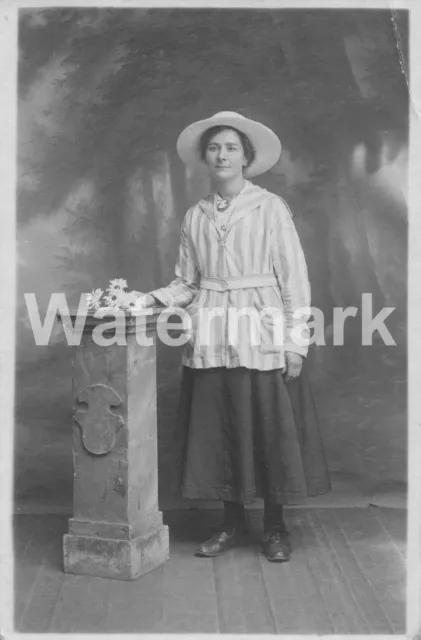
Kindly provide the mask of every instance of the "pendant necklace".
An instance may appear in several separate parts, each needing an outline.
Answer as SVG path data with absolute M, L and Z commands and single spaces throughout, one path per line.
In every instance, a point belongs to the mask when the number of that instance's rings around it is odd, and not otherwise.
M 217 201 L 216 208 L 219 214 L 220 213 L 224 212 L 228 209 L 230 205 L 232 200 L 226 199 L 220 199 L 218 203 Z M 225 232 L 227 230 L 227 226 L 232 216 L 233 210 L 230 215 L 226 224 L 221 225 L 221 230 Z
M 227 225 L 228 225 L 230 221 L 234 210 L 232 210 L 226 223 L 221 225 L 221 230 L 225 232 L 227 229 Z M 227 209 L 223 209 L 222 211 L 224 211 Z M 219 210 L 217 211 L 221 211 L 222 210 L 217 209 Z
M 235 198 L 237 198 L 244 189 L 245 185 L 244 185 L 240 192 L 231 198 L 223 198 L 217 194 L 218 200 L 216 204 L 216 209 L 218 213 L 226 212 L 230 206 Z M 225 232 L 232 216 L 233 208 L 226 224 L 221 225 L 221 230 Z

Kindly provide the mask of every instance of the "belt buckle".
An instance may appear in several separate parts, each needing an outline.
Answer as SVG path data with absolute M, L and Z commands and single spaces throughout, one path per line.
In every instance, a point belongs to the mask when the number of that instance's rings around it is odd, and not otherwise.
M 226 280 L 222 280 L 220 284 L 221 284 L 221 287 L 223 291 L 226 291 L 228 288 L 228 282 Z

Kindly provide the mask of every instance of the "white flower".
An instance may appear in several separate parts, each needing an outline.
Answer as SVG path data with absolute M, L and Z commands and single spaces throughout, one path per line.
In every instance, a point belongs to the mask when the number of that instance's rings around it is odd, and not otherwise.
M 129 310 L 132 310 L 136 308 L 136 305 L 138 301 L 138 295 L 133 291 L 131 292 L 127 292 L 124 299 L 123 303 L 125 307 Z
M 121 279 L 114 279 L 110 281 L 109 286 L 107 290 L 109 292 L 117 290 L 123 290 L 127 289 L 127 283 L 126 279 L 125 279 L 119 278 Z
M 122 289 L 113 289 L 115 290 L 110 290 L 108 294 L 104 296 L 104 300 L 107 306 L 113 308 L 119 308 L 124 302 L 126 294 Z
M 95 309 L 96 309 L 100 308 L 101 304 L 100 300 L 104 293 L 102 289 L 99 288 L 94 290 L 89 294 L 87 294 L 86 299 L 87 305 L 88 303 L 88 308 Z
M 138 296 L 136 301 L 135 304 L 131 310 L 135 312 L 140 311 L 147 306 L 145 300 L 146 298 L 144 294 L 141 295 L 143 296 Z
M 138 311 L 145 306 L 144 301 L 145 295 L 135 291 L 127 291 L 127 281 L 121 278 L 111 280 L 105 294 L 102 289 L 95 289 L 89 294 L 84 294 L 84 296 L 88 309 L 102 310 L 107 309 L 111 311 L 118 309 L 133 312 Z

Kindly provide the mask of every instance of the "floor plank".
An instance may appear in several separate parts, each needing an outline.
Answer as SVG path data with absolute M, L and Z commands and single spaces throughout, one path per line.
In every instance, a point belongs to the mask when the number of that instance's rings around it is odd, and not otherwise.
M 394 633 L 405 633 L 405 592 L 406 570 L 402 557 L 395 545 L 391 544 L 390 538 L 376 517 L 372 517 L 369 530 L 367 526 L 367 513 L 377 508 L 369 508 L 364 510 L 356 509 L 334 509 L 336 519 L 357 559 L 362 572 L 372 588 L 389 621 Z
M 390 539 L 396 546 L 403 559 L 406 561 L 407 520 L 407 511 L 400 509 L 372 509 L 373 514 L 382 524 Z
M 249 542 L 216 559 L 197 558 L 193 555 L 199 543 L 208 537 L 212 526 L 221 520 L 221 512 L 184 511 L 166 516 L 171 538 L 171 559 L 163 566 L 135 581 L 120 581 L 64 574 L 62 566 L 62 536 L 67 527 L 67 519 L 60 516 L 17 516 L 15 530 L 15 593 L 17 631 L 39 633 L 197 633 L 338 634 L 353 633 L 358 635 L 404 633 L 405 599 L 405 577 L 404 548 L 406 529 L 406 512 L 402 510 L 373 508 L 315 509 L 286 509 L 286 521 L 292 535 L 293 553 L 290 563 L 276 564 L 267 562 L 257 544 L 262 528 L 262 512 L 249 512 L 248 517 L 252 532 Z
M 169 570 L 166 564 L 134 581 L 113 581 L 110 585 L 108 610 L 104 622 L 104 629 L 111 633 L 129 633 L 139 629 L 145 633 L 156 632 L 158 625 L 162 623 L 164 603 L 163 594 L 164 571 Z
M 110 580 L 93 577 L 65 574 L 52 615 L 48 631 L 58 633 L 80 633 L 99 632 L 105 630 L 106 613 L 109 601 Z
M 62 585 L 64 578 L 64 574 L 56 570 L 52 570 L 50 566 L 42 565 L 38 574 L 36 582 L 37 584 L 31 595 L 29 603 L 21 619 L 17 630 L 24 633 L 41 633 L 49 630 L 53 613 Z
M 280 564 L 276 563 L 270 563 L 260 554 L 261 569 L 267 589 L 267 593 L 275 622 L 276 632 L 280 634 L 292 633 L 313 634 L 331 634 L 335 630 L 329 615 L 326 603 L 323 599 L 313 575 L 308 566 L 303 540 L 302 529 L 306 523 L 305 516 L 296 515 L 285 519 L 287 527 L 291 534 L 292 558 L 290 562 Z
M 156 628 L 157 632 L 164 633 L 216 633 L 220 632 L 219 625 L 215 578 L 212 560 L 207 558 L 198 558 L 193 555 L 198 543 L 195 535 L 192 540 L 173 534 L 172 539 L 173 540 L 170 560 L 165 567 L 163 578 L 162 600 L 164 604 L 162 618 Z
M 248 545 L 232 549 L 225 555 L 214 559 L 213 563 L 215 573 L 216 589 L 221 633 L 274 633 L 276 629 L 267 596 L 266 586 L 262 575 L 259 556 L 254 545 Z
M 35 633 L 46 632 L 49 627 L 57 599 L 64 579 L 64 575 L 62 565 L 62 551 L 63 547 L 62 542 L 63 536 L 67 529 L 67 520 L 60 518 L 57 521 L 57 527 L 54 534 L 50 539 L 49 553 L 40 564 L 34 581 L 31 590 L 31 594 L 20 621 L 20 629 L 23 633 L 29 631 Z M 49 539 L 46 531 L 46 539 Z
M 342 528 L 337 521 L 333 509 L 325 509 L 311 515 L 318 530 L 324 533 L 329 552 L 335 555 L 335 560 L 342 575 L 344 584 L 346 584 L 356 608 L 359 612 L 361 620 L 361 629 L 367 633 L 386 634 L 394 632 L 383 609 L 375 595 L 371 585 L 364 574 L 358 560 L 349 544 Z M 364 512 L 366 532 L 371 532 L 373 525 L 373 516 L 367 508 Z
M 314 512 L 309 510 L 302 522 L 302 534 L 307 563 L 323 599 L 334 629 L 334 634 L 356 634 L 366 631 L 367 626 L 355 604 L 338 563 L 336 555 L 331 553 L 325 533 L 319 530 L 314 519 Z
M 60 564 L 61 546 L 61 535 L 63 527 L 63 518 L 51 516 L 36 517 L 26 516 L 21 516 L 16 519 L 14 528 L 16 541 L 15 552 L 14 588 L 15 594 L 15 604 L 14 617 L 16 630 L 22 630 L 23 621 L 29 609 L 38 583 L 44 570 L 50 567 L 58 575 L 61 569 Z

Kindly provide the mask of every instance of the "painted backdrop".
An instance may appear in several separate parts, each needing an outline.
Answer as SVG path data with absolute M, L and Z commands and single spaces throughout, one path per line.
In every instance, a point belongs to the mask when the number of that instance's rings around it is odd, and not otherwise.
M 16 424 L 16 495 L 20 506 L 40 505 L 43 510 L 71 504 L 72 482 L 70 353 L 60 327 L 55 327 L 49 348 L 35 346 L 22 293 L 34 292 L 44 309 L 52 292 L 66 292 L 69 302 L 76 302 L 81 292 L 106 286 L 110 278 L 125 277 L 131 288 L 147 291 L 170 282 L 177 253 L 179 228 L 187 207 L 208 190 L 207 181 L 186 173 L 174 150 L 178 133 L 186 124 L 221 110 L 234 110 L 273 127 L 283 142 L 283 155 L 273 171 L 255 181 L 284 197 L 292 209 L 308 262 L 315 306 L 324 310 L 326 346 L 313 347 L 310 358 L 313 384 L 330 467 L 338 493 L 350 490 L 367 497 L 406 490 L 406 367 L 405 344 L 407 220 L 407 17 L 406 12 L 307 10 L 109 9 L 22 10 L 19 39 L 17 381 Z M 159 345 L 158 359 L 160 492 L 162 504 L 176 504 L 182 434 L 175 420 L 180 370 L 180 350 Z M 333 306 L 361 306 L 362 293 L 373 294 L 374 315 L 384 306 L 397 307 L 386 323 L 397 345 L 385 347 L 378 335 L 373 347 L 360 346 L 361 316 L 347 320 L 344 347 L 330 345 Z

